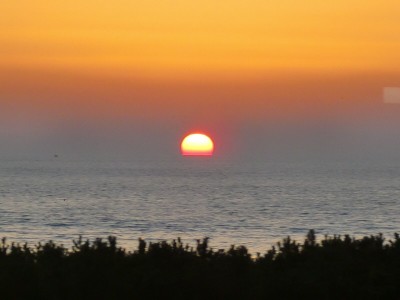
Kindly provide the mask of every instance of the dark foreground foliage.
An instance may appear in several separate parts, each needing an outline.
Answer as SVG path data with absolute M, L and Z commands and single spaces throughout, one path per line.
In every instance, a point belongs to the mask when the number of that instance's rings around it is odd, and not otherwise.
M 118 247 L 115 237 L 110 237 L 105 241 L 98 239 L 92 242 L 80 240 L 75 241 L 72 249 L 67 249 L 52 242 L 37 245 L 31 248 L 26 245 L 8 244 L 4 238 L 0 247 L 0 299 L 275 299 L 400 299 L 400 237 L 396 234 L 393 240 L 385 242 L 382 235 L 372 236 L 356 239 L 346 236 L 325 237 L 322 241 L 316 242 L 314 231 L 310 231 L 302 244 L 297 243 L 288 237 L 263 255 L 252 258 L 245 247 L 232 247 L 226 251 L 222 250 L 214 251 L 208 245 L 208 238 L 197 242 L 197 246 L 193 248 L 183 244 L 179 238 L 170 243 L 164 242 L 148 244 L 140 238 L 138 249 L 132 253 Z

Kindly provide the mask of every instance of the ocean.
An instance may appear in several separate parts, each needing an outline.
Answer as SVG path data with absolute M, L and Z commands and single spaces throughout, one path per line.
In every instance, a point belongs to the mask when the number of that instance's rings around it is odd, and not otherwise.
M 62 157 L 45 160 L 0 160 L 0 237 L 6 237 L 9 241 L 34 243 L 51 240 L 71 246 L 72 240 L 82 236 L 90 239 L 112 235 L 117 236 L 119 245 L 129 250 L 135 250 L 139 236 L 149 241 L 170 240 L 180 237 L 187 243 L 195 246 L 195 239 L 209 237 L 211 247 L 215 249 L 228 248 L 233 244 L 247 246 L 251 253 L 259 252 L 263 253 L 278 241 L 289 235 L 296 240 L 303 240 L 309 229 L 315 229 L 318 236 L 340 234 L 359 236 L 382 233 L 388 238 L 400 230 L 398 219 L 400 212 L 400 163 L 391 161 L 291 162 L 262 160 L 236 162 L 228 159 L 222 160 L 217 157 L 197 157 L 168 160 L 70 160 Z

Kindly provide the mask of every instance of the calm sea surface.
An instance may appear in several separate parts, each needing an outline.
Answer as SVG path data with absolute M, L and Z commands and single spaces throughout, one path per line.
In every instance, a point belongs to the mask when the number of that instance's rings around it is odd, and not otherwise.
M 68 245 L 80 235 L 89 238 L 117 235 L 120 245 L 132 251 L 137 245 L 137 238 L 142 237 L 149 240 L 172 239 L 179 236 L 194 246 L 194 239 L 209 236 L 212 248 L 227 248 L 233 243 L 247 246 L 253 253 L 257 251 L 264 252 L 275 242 L 288 235 L 301 240 L 309 229 L 314 229 L 320 234 L 349 234 L 357 236 L 383 232 L 389 239 L 395 231 L 400 232 L 400 163 L 365 162 L 339 163 L 285 163 L 281 162 L 235 163 L 214 158 L 183 158 L 175 161 L 145 162 L 67 161 L 60 158 L 47 161 L 0 161 L 0 236 L 5 236 L 12 241 L 26 241 L 31 244 L 51 239 Z

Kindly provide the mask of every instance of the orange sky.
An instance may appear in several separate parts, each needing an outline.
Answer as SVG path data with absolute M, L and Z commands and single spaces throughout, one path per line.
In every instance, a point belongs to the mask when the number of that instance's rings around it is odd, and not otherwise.
M 78 1 L 16 0 L 2 3 L 0 26 L 0 62 L 2 66 L 19 66 L 43 69 L 66 68 L 79 71 L 96 72 L 100 70 L 106 74 L 138 72 L 144 76 L 157 77 L 204 74 L 229 75 L 233 72 L 252 74 L 291 70 L 312 70 L 336 72 L 362 70 L 399 71 L 400 65 L 400 2 L 395 0 L 371 1 L 352 0 L 314 1 L 282 0 L 278 1 L 250 0 L 155 1 L 150 0 L 136 1 L 110 1 L 88 0 Z
M 400 2 L 396 0 L 336 0 L 332 1 L 264 0 L 211 0 L 193 1 L 117 0 L 113 1 L 97 0 L 66 1 L 56 0 L 14 0 L 2 3 L 0 13 L 0 98 L 2 122 L 10 127 L 26 122 L 25 127 L 32 127 L 30 123 L 57 122 L 67 126 L 78 121 L 93 120 L 116 126 L 129 120 L 154 128 L 164 123 L 185 132 L 191 127 L 210 129 L 235 127 L 252 121 L 256 127 L 263 123 L 308 121 L 315 122 L 334 116 L 352 122 L 355 118 L 396 118 L 382 103 L 382 87 L 400 85 Z

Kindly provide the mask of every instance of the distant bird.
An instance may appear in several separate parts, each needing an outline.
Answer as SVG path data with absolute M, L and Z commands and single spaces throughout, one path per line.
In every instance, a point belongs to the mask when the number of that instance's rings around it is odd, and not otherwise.
M 54 154 L 54 158 L 58 158 L 58 154 Z

